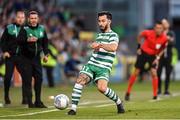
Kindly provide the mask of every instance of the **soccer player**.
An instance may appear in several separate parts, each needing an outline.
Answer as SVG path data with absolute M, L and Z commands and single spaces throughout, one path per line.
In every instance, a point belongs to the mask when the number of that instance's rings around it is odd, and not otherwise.
M 153 90 L 153 99 L 157 99 L 157 92 L 158 84 L 157 69 L 159 60 L 161 55 L 162 55 L 167 44 L 167 38 L 163 30 L 164 30 L 161 21 L 157 21 L 154 26 L 154 29 L 150 30 L 145 30 L 139 34 L 138 38 L 137 39 L 138 43 L 137 58 L 135 65 L 135 69 L 131 76 L 130 75 L 128 87 L 125 97 L 126 102 L 127 101 L 130 100 L 130 95 L 131 89 L 136 79 L 140 72 L 144 67 L 145 63 L 149 63 L 152 78 Z M 145 42 L 141 43 L 141 41 L 143 38 Z
M 26 26 L 20 31 L 19 40 L 21 41 L 22 45 L 22 54 L 24 58 L 23 59 L 24 62 L 22 63 L 26 69 L 26 76 L 27 74 L 26 82 L 28 98 L 30 98 L 31 96 L 31 100 L 29 102 L 29 108 L 34 108 L 32 107 L 41 108 L 46 108 L 46 107 L 41 100 L 41 95 L 42 77 L 42 69 L 40 53 L 43 51 L 44 55 L 43 57 L 43 61 L 46 62 L 48 61 L 48 56 L 49 52 L 48 47 L 48 40 L 46 32 L 44 26 L 39 24 L 39 17 L 38 12 L 34 11 L 30 11 L 28 17 L 28 26 Z M 35 101 L 33 106 L 32 102 L 32 95 L 31 87 L 32 77 L 34 77 L 35 81 L 34 85 L 35 95 Z M 30 42 L 27 41 L 32 41 Z
M 83 87 L 91 81 L 95 82 L 99 91 L 110 99 L 114 101 L 116 103 L 117 107 L 117 113 L 124 113 L 125 111 L 124 109 L 121 101 L 117 94 L 111 89 L 108 86 L 109 79 L 109 75 L 111 70 L 113 61 L 115 57 L 117 48 L 118 46 L 119 39 L 117 34 L 111 30 L 111 23 L 112 17 L 111 13 L 107 11 L 103 11 L 103 12 L 98 13 L 98 24 L 101 31 L 98 35 L 95 42 L 92 43 L 91 48 L 95 50 L 94 51 L 87 64 L 86 63 L 80 72 L 73 89 L 72 96 L 72 104 L 71 109 L 68 113 L 68 115 L 76 115 L 76 112 L 77 106 L 81 97 L 81 95 Z
M 23 67 L 21 64 L 21 56 L 20 58 L 21 53 L 20 46 L 18 42 L 18 38 L 19 32 L 21 28 L 24 24 L 25 20 L 25 15 L 24 11 L 20 11 L 22 10 L 16 12 L 15 23 L 14 23 L 7 25 L 7 26 L 4 31 L 1 38 L 1 42 L 0 42 L 3 53 L 3 56 L 5 60 L 5 65 L 6 69 L 5 71 L 4 88 L 4 96 L 5 104 L 10 104 L 11 102 L 10 98 L 9 97 L 9 90 L 11 82 L 12 75 L 15 67 L 16 65 L 17 70 L 18 70 L 22 77 L 22 80 L 24 81 L 26 78 L 22 72 L 23 72 Z M 22 82 L 23 84 L 22 86 L 23 96 L 22 104 L 26 104 L 27 102 L 25 93 L 26 94 L 24 90 L 25 89 L 24 86 L 24 82 Z
M 165 51 L 160 60 L 158 70 L 158 94 L 161 94 L 161 84 L 162 78 L 161 80 L 162 69 L 165 68 L 166 73 L 165 77 L 166 75 L 165 80 L 165 86 L 164 95 L 170 95 L 169 89 L 170 77 L 172 71 L 172 67 L 173 68 L 171 63 L 172 61 L 172 50 L 175 44 L 175 34 L 171 29 L 170 31 L 170 26 L 169 22 L 165 19 L 163 19 L 162 22 L 164 29 L 165 34 L 167 34 L 168 41 L 168 45 L 165 50 Z

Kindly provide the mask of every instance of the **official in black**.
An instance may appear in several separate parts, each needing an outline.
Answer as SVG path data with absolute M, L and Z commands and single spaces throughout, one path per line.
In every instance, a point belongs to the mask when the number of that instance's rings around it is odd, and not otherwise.
M 169 88 L 170 81 L 170 77 L 172 72 L 172 50 L 175 44 L 175 34 L 172 30 L 168 29 L 170 28 L 170 26 L 169 22 L 165 19 L 163 19 L 162 22 L 164 29 L 165 34 L 167 35 L 168 41 L 168 45 L 165 50 L 164 53 L 161 58 L 159 63 L 158 72 L 158 94 L 161 94 L 162 90 L 161 85 L 162 87 L 162 81 L 161 76 L 163 68 L 165 68 L 165 82 L 164 95 L 170 95 Z
M 21 51 L 20 46 L 18 42 L 18 38 L 19 32 L 21 28 L 24 24 L 25 20 L 25 15 L 24 11 L 17 11 L 16 14 L 15 21 L 16 22 L 8 25 L 7 25 L 2 35 L 0 43 L 3 54 L 3 58 L 5 59 L 5 63 L 6 71 L 5 69 L 4 87 L 4 96 L 5 104 L 10 104 L 11 102 L 9 95 L 9 91 L 11 83 L 11 81 L 15 66 L 21 75 L 22 76 L 22 80 L 26 79 L 23 73 L 23 67 L 21 64 Z M 24 82 L 22 82 L 22 104 L 27 104 L 27 102 L 25 90 Z
M 44 26 L 39 24 L 39 16 L 37 12 L 35 11 L 30 11 L 28 17 L 28 25 L 23 28 L 20 32 L 19 38 L 23 44 L 22 47 L 22 53 L 24 62 L 23 63 L 26 70 L 27 75 L 27 79 L 26 84 L 28 85 L 28 89 L 31 89 L 32 76 L 34 78 L 35 82 L 34 81 L 35 99 L 34 106 L 29 105 L 30 109 L 31 107 L 42 108 L 46 108 L 46 107 L 41 100 L 41 95 L 42 77 L 42 70 L 41 59 L 41 55 L 42 51 L 44 53 L 43 57 L 43 61 L 46 62 L 48 61 L 48 56 L 49 52 L 48 47 L 48 40 Z M 32 93 L 32 91 L 28 90 L 28 95 L 31 95 Z M 29 98 L 31 96 L 27 97 Z M 32 42 L 29 42 L 30 41 Z

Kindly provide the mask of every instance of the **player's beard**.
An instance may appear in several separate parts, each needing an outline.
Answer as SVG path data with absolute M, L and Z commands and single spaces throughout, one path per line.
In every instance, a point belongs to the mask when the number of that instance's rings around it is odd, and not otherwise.
M 106 25 L 106 26 L 102 28 L 100 25 L 100 28 L 101 32 L 105 32 L 108 28 L 108 25 Z
M 36 21 L 35 23 L 30 23 L 31 26 L 36 27 L 37 25 Z

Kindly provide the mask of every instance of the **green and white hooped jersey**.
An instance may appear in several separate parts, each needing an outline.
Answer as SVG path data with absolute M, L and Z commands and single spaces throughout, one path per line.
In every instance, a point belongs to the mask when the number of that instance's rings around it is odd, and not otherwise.
M 113 62 L 116 55 L 116 51 L 114 52 L 109 52 L 101 48 L 100 47 L 99 51 L 94 51 L 88 62 L 88 64 L 91 64 L 102 68 L 106 68 L 111 71 Z M 114 32 L 111 30 L 108 32 L 104 33 L 100 33 L 97 35 L 96 42 L 106 44 L 117 43 L 118 45 L 119 40 L 118 35 Z

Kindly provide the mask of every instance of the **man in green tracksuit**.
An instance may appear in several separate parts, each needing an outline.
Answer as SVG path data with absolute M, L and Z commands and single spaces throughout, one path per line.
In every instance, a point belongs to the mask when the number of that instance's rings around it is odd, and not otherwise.
M 24 66 L 26 70 L 27 78 L 28 79 L 25 84 L 28 86 L 27 89 L 30 89 L 27 94 L 29 99 L 30 96 L 32 100 L 32 95 L 31 86 L 32 78 L 33 76 L 35 80 L 34 84 L 35 96 L 35 101 L 33 106 L 30 105 L 29 108 L 35 107 L 38 108 L 46 108 L 46 107 L 41 100 L 41 95 L 42 77 L 42 71 L 41 60 L 40 55 L 43 50 L 44 55 L 43 57 L 43 61 L 46 62 L 48 61 L 48 56 L 49 52 L 48 47 L 48 39 L 45 30 L 44 26 L 38 24 L 39 17 L 37 12 L 35 11 L 30 11 L 28 17 L 28 25 L 24 27 L 25 28 L 20 31 L 19 40 L 21 41 L 22 45 L 21 44 L 22 50 L 23 60 L 24 62 L 22 63 Z M 30 41 L 32 42 L 27 42 Z
M 5 65 L 6 71 L 5 69 L 4 87 L 4 96 L 5 104 L 10 104 L 11 102 L 10 98 L 9 97 L 9 92 L 11 81 L 11 80 L 15 66 L 20 73 L 22 77 L 23 98 L 22 103 L 22 104 L 26 104 L 27 102 L 25 90 L 24 81 L 25 79 L 26 81 L 26 77 L 24 73 L 24 69 L 22 65 L 21 64 L 21 54 L 20 45 L 18 41 L 19 32 L 21 28 L 24 24 L 25 20 L 25 15 L 24 11 L 17 11 L 16 14 L 15 21 L 16 22 L 8 25 L 7 25 L 3 33 L 1 38 L 0 45 L 1 48 L 3 53 L 3 57 L 5 61 Z

